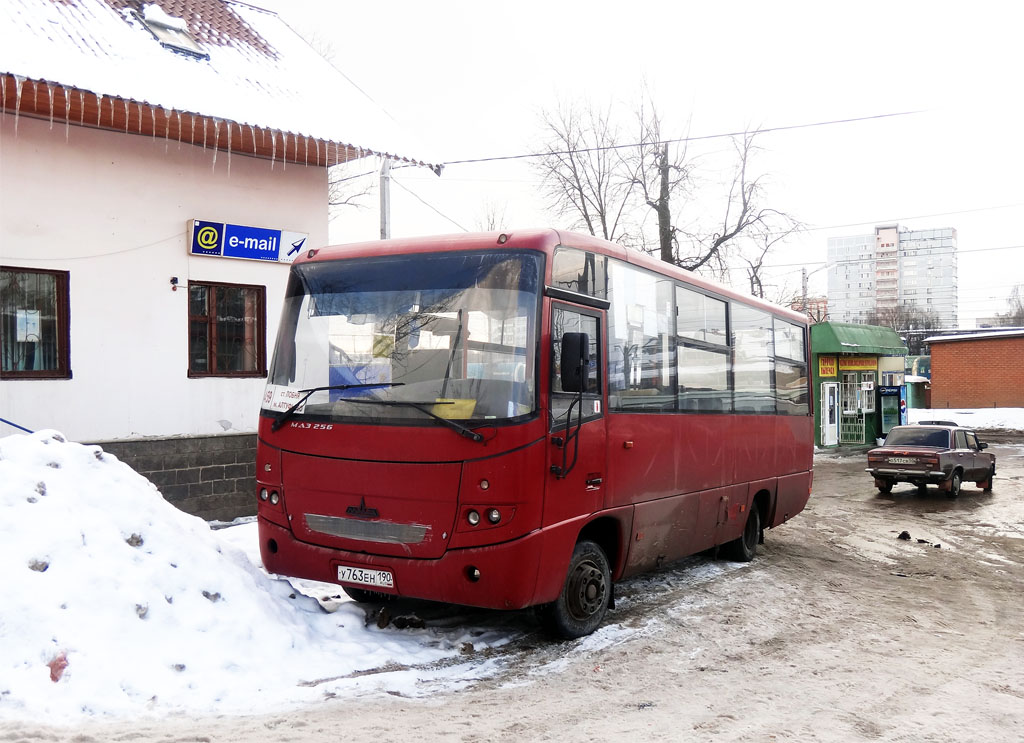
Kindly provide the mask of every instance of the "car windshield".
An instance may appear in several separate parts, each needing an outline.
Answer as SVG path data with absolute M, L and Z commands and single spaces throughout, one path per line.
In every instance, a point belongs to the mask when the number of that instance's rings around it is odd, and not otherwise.
M 475 252 L 421 254 L 303 263 L 292 270 L 263 410 L 282 413 L 308 396 L 292 414 L 293 418 L 320 421 L 439 425 L 431 414 L 451 420 L 501 421 L 532 414 L 536 408 L 536 334 L 543 255 L 530 252 Z
M 948 448 L 950 441 L 949 431 L 945 429 L 925 428 L 893 428 L 889 433 L 885 441 L 885 446 L 918 446 L 938 448 Z

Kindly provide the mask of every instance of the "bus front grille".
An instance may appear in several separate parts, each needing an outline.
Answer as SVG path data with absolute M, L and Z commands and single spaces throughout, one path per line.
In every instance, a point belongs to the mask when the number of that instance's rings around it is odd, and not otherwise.
M 308 528 L 312 531 L 332 536 L 362 541 L 397 544 L 421 544 L 431 527 L 419 524 L 406 524 L 383 521 L 367 521 L 308 513 L 304 515 Z

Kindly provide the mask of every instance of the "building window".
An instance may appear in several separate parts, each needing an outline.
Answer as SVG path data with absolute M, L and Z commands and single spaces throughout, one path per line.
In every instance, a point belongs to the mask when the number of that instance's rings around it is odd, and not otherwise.
M 189 281 L 189 377 L 217 376 L 238 377 L 266 376 L 265 311 L 265 287 L 204 283 Z
M 22 268 L 0 267 L 0 378 L 11 379 L 33 378 L 48 379 L 70 379 L 69 273 Z
M 209 59 L 209 55 L 197 42 L 192 36 L 184 19 L 168 15 L 156 3 L 145 5 L 142 13 L 136 13 L 137 18 L 162 46 L 171 50 L 202 59 Z

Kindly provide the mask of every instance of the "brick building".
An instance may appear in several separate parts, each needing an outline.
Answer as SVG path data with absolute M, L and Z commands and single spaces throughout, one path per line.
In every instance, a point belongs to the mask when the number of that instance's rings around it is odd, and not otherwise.
M 931 408 L 959 408 L 1024 407 L 1024 329 L 966 335 L 936 336 L 928 339 L 931 350 Z

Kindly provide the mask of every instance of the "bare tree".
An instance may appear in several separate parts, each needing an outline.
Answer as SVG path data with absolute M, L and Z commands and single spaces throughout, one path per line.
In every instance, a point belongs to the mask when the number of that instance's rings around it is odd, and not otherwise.
M 611 241 L 621 237 L 622 221 L 634 206 L 635 179 L 619 152 L 619 135 L 610 118 L 610 111 L 600 111 L 588 106 L 582 109 L 571 105 L 562 105 L 556 111 L 542 113 L 543 126 L 550 136 L 543 155 L 537 162 L 548 196 L 559 215 L 571 218 L 573 227 L 586 229 L 589 233 Z
M 1008 312 L 1000 316 L 1004 318 L 1007 325 L 1018 326 L 1024 326 L 1024 284 L 1017 284 L 1013 288 L 1007 301 L 1010 308 Z
M 639 133 L 635 150 L 627 155 L 636 185 L 639 190 L 643 203 L 655 213 L 657 220 L 657 239 L 658 253 L 663 261 L 675 264 L 678 253 L 677 229 L 673 222 L 673 205 L 677 208 L 691 196 L 693 166 L 688 157 L 687 138 L 676 140 L 672 146 L 662 137 L 660 117 L 653 103 L 641 104 L 636 117 Z
M 910 355 L 921 355 L 923 348 L 923 341 L 926 333 L 911 331 L 930 331 L 939 329 L 942 324 L 938 315 L 929 310 L 924 310 L 914 303 L 908 303 L 874 310 L 866 315 L 867 324 L 892 328 L 902 337 L 908 348 Z
M 697 180 L 698 161 L 689 154 L 686 138 L 664 139 L 661 119 L 653 103 L 640 104 L 635 115 L 639 131 L 626 143 L 610 120 L 612 113 L 561 107 L 556 114 L 545 113 L 543 123 L 553 139 L 538 166 L 551 200 L 561 216 L 571 216 L 591 233 L 659 255 L 665 261 L 693 271 L 709 270 L 723 275 L 727 268 L 727 251 L 733 248 L 749 266 L 752 292 L 764 295 L 761 273 L 768 250 L 800 228 L 799 223 L 787 213 L 765 206 L 766 192 L 764 175 L 751 176 L 756 132 L 749 132 L 733 139 L 734 167 L 712 223 L 690 212 L 705 210 L 719 198 Z M 629 229 L 643 221 L 635 215 L 646 208 L 656 213 L 657 240 L 649 240 L 640 228 Z M 742 258 L 744 245 L 753 245 L 753 259 Z
M 360 203 L 373 193 L 375 172 L 365 159 L 358 160 L 334 166 L 328 169 L 328 203 L 332 218 L 343 208 L 349 207 L 360 208 L 366 208 L 368 204 Z
M 501 230 L 506 228 L 506 205 L 499 205 L 487 199 L 483 205 L 483 213 L 478 217 L 476 226 L 479 231 L 489 232 Z

